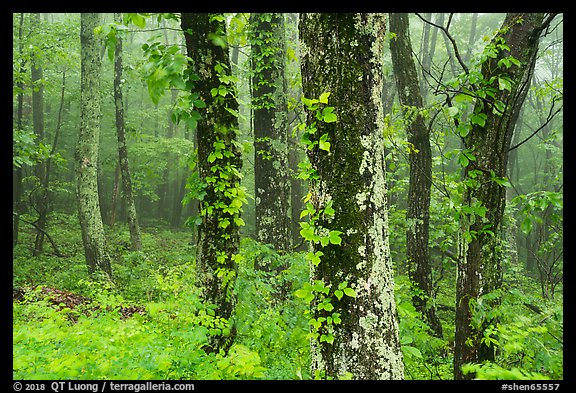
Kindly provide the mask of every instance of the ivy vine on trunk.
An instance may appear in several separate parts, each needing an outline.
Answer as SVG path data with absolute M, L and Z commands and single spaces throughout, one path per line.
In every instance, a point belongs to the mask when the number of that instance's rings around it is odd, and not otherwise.
M 308 109 L 307 129 L 304 135 L 310 162 L 309 174 L 310 192 L 307 198 L 307 212 L 312 220 L 301 223 L 303 236 L 314 245 L 310 254 L 312 282 L 298 292 L 311 302 L 311 339 L 312 373 L 316 378 L 403 379 L 403 364 L 397 325 L 392 266 L 388 238 L 388 219 L 384 159 L 382 94 L 382 62 L 384 46 L 385 14 L 300 14 L 299 30 L 302 48 L 301 60 L 304 102 Z
M 188 56 L 192 60 L 189 64 L 190 69 L 188 82 L 192 92 L 199 94 L 195 104 L 201 111 L 202 118 L 198 122 L 196 131 L 199 172 L 204 188 L 200 201 L 201 222 L 198 229 L 198 242 L 196 260 L 199 284 L 204 290 L 204 296 L 207 301 L 216 305 L 215 312 L 223 321 L 225 326 L 220 335 L 213 336 L 208 349 L 212 351 L 227 350 L 232 344 L 234 335 L 233 316 L 236 299 L 234 288 L 237 272 L 237 263 L 240 258 L 239 251 L 239 228 L 245 224 L 240 217 L 242 206 L 246 201 L 245 189 L 240 185 L 240 171 L 242 163 L 237 139 L 238 123 L 238 104 L 235 93 L 234 81 L 230 71 L 230 63 L 226 41 L 226 23 L 223 14 L 191 13 L 181 13 L 181 26 L 185 36 Z

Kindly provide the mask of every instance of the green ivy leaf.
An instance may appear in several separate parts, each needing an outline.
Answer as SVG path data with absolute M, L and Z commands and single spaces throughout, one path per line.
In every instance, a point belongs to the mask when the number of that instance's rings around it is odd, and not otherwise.
M 334 294 L 338 300 L 342 300 L 340 299 L 342 298 L 344 294 L 343 291 L 342 291 L 338 289 L 338 290 L 335 291 Z
M 321 94 L 318 101 L 321 103 L 327 104 L 328 102 L 328 97 L 330 96 L 331 92 L 325 92 Z
M 340 313 L 333 313 L 332 315 L 332 319 L 334 324 L 340 324 L 341 322 Z
M 343 232 L 335 230 L 329 232 L 329 241 L 331 244 L 340 245 L 342 240 L 340 236 Z
M 356 293 L 352 288 L 348 287 L 346 288 L 344 288 L 343 292 L 348 296 L 354 298 L 356 298 Z
M 319 258 L 325 254 L 321 251 L 317 251 L 316 253 L 311 252 L 307 253 L 306 258 L 307 259 L 313 263 L 316 267 L 321 262 L 321 258 Z
M 327 141 L 328 137 L 328 134 L 323 134 L 319 141 L 319 148 L 328 152 L 330 151 L 330 142 Z
M 314 298 L 315 297 L 313 293 L 312 292 L 312 286 L 308 283 L 303 284 L 303 288 L 299 289 L 294 292 L 295 296 L 304 299 L 305 302 L 309 304 Z
M 324 341 L 330 344 L 333 344 L 334 340 L 334 338 L 333 334 L 327 334 L 329 335 L 322 334 L 320 338 L 320 342 Z
M 323 116 L 323 120 L 325 123 L 329 123 L 336 122 L 337 120 L 337 115 L 333 113 L 329 113 Z

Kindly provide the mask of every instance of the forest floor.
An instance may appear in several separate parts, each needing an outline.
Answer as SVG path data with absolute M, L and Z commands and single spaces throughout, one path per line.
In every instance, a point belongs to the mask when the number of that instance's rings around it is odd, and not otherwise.
M 143 227 L 143 252 L 129 251 L 129 233 L 123 224 L 106 230 L 112 257 L 113 281 L 103 276 L 88 280 L 77 217 L 59 214 L 51 218 L 50 232 L 64 257 L 53 255 L 50 243 L 45 243 L 43 255 L 31 257 L 31 248 L 35 235 L 30 228 L 22 227 L 18 245 L 13 250 L 13 379 L 123 379 L 132 380 L 155 379 L 310 379 L 310 362 L 307 305 L 293 293 L 310 279 L 305 253 L 281 254 L 248 238 L 242 239 L 241 250 L 244 260 L 239 266 L 236 288 L 237 301 L 235 321 L 237 333 L 229 353 L 208 353 L 203 349 L 211 335 L 220 335 L 225 328 L 210 304 L 204 304 L 195 283 L 194 249 L 189 231 L 175 231 L 158 227 Z M 499 316 L 500 322 L 485 339 L 498 347 L 497 362 L 472 366 L 479 376 L 490 379 L 562 379 L 563 344 L 562 339 L 563 321 L 562 294 L 559 290 L 555 299 L 545 300 L 533 294 L 539 291 L 534 279 L 513 275 L 497 309 L 483 309 L 480 303 L 477 308 L 478 322 L 489 313 Z M 395 284 L 406 379 L 452 379 L 452 351 L 454 331 L 453 286 L 444 284 L 436 299 L 445 337 L 433 337 L 411 303 L 410 282 L 405 275 L 397 275 Z M 264 263 L 290 266 L 285 270 L 262 271 L 253 267 Z M 526 304 L 534 305 L 538 310 L 530 309 Z

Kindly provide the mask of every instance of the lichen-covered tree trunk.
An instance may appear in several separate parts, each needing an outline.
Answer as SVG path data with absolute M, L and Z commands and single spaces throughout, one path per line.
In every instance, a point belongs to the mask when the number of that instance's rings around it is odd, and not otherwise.
M 237 270 L 236 256 L 239 250 L 239 216 L 242 204 L 240 192 L 240 171 L 242 163 L 237 144 L 238 119 L 233 113 L 238 113 L 238 103 L 235 96 L 233 83 L 229 85 L 220 80 L 218 73 L 224 76 L 230 75 L 230 63 L 227 46 L 223 44 L 226 32 L 225 16 L 218 14 L 195 13 L 181 13 L 181 26 L 184 31 L 188 56 L 192 59 L 190 67 L 195 80 L 192 92 L 197 93 L 206 106 L 201 112 L 202 118 L 198 123 L 196 131 L 198 154 L 198 166 L 200 177 L 206 183 L 205 194 L 199 205 L 202 221 L 198 229 L 198 237 L 196 261 L 199 284 L 203 287 L 205 300 L 216 305 L 216 315 L 231 322 L 236 300 L 234 292 Z M 216 351 L 220 349 L 227 350 L 232 343 L 234 328 L 229 336 L 215 337 L 207 349 Z
M 100 14 L 94 13 L 81 13 L 81 96 L 80 101 L 81 119 L 80 130 L 75 155 L 75 169 L 80 222 L 86 261 L 89 273 L 94 273 L 98 268 L 111 275 L 112 273 L 109 256 L 107 251 L 98 195 L 97 174 L 100 127 L 100 71 L 101 67 L 100 52 L 100 41 L 96 39 L 94 29 L 100 24 Z
M 493 100 L 477 99 L 473 113 L 485 115 L 485 124 L 474 124 L 468 135 L 464 138 L 464 147 L 476 157 L 465 169 L 464 180 L 477 185 L 468 187 L 464 196 L 464 204 L 472 209 L 482 206 L 486 209 L 484 220 L 478 215 L 462 215 L 461 229 L 462 235 L 459 240 L 459 252 L 456 301 L 456 322 L 454 372 L 455 379 L 473 378 L 472 374 L 464 375 L 461 369 L 462 364 L 494 359 L 494 348 L 482 344 L 484 329 L 494 321 L 485 321 L 479 326 L 472 323 L 473 306 L 479 297 L 501 288 L 501 262 L 503 258 L 503 218 L 506 189 L 493 179 L 505 178 L 510 144 L 519 112 L 527 92 L 535 64 L 540 34 L 551 19 L 540 13 L 508 13 L 500 30 L 491 42 L 497 52 L 497 57 L 489 57 L 482 65 L 482 79 L 491 83 L 477 86 L 479 90 L 491 89 Z M 519 65 L 513 64 L 509 67 L 500 61 L 511 56 L 520 61 Z M 508 49 L 498 45 L 507 45 Z
M 431 266 L 428 243 L 429 238 L 430 202 L 432 171 L 432 156 L 429 137 L 429 130 L 421 113 L 414 113 L 414 109 L 422 109 L 423 101 L 420 93 L 417 73 L 412 54 L 412 48 L 409 31 L 408 14 L 400 13 L 390 13 L 390 31 L 396 35 L 390 42 L 393 67 L 400 102 L 405 108 L 404 112 L 410 113 L 411 120 L 407 127 L 408 141 L 411 145 L 409 154 L 410 174 L 408 193 L 407 230 L 406 237 L 407 259 L 410 277 L 415 284 L 416 293 L 412 299 L 414 306 L 425 318 L 437 337 L 442 337 L 442 327 L 434 305 Z
M 354 379 L 402 379 L 404 370 L 398 332 L 393 286 L 393 272 L 388 239 L 388 214 L 386 200 L 382 102 L 382 63 L 384 46 L 385 14 L 300 14 L 299 32 L 302 49 L 301 61 L 304 97 L 317 98 L 325 92 L 330 92 L 330 103 L 338 117 L 338 122 L 323 123 L 309 113 L 308 124 L 317 121 L 316 139 L 327 133 L 330 146 L 330 152 L 319 149 L 317 145 L 307 153 L 319 179 L 311 184 L 311 200 L 316 210 L 325 209 L 331 202 L 334 212 L 330 217 L 320 219 L 317 225 L 327 229 L 342 232 L 340 244 L 315 244 L 314 251 L 323 253 L 318 264 L 311 264 L 312 282 L 318 280 L 328 287 L 332 310 L 319 306 L 318 301 L 313 302 L 311 312 L 314 319 L 331 317 L 333 333 L 323 320 L 320 332 L 334 339 L 332 343 L 316 338 L 311 338 L 312 373 L 317 377 L 336 378 L 351 373 Z M 353 296 L 336 295 L 336 290 L 344 287 L 344 283 L 354 291 Z M 341 321 L 333 319 L 335 311 Z
M 122 179 L 123 192 L 126 202 L 128 223 L 129 227 L 131 243 L 131 249 L 138 252 L 141 248 L 141 234 L 137 216 L 135 202 L 132 190 L 132 186 L 126 142 L 122 85 L 122 36 L 116 36 L 114 71 L 114 97 L 116 112 L 116 125 L 118 145 L 119 163 Z M 122 17 L 120 13 L 115 13 L 114 18 L 117 23 L 122 23 Z
M 251 45 L 250 59 L 252 76 L 251 86 L 255 157 L 254 165 L 255 187 L 256 237 L 260 242 L 272 245 L 277 251 L 287 251 L 291 249 L 290 217 L 290 181 L 288 175 L 288 152 L 287 99 L 285 89 L 284 72 L 285 56 L 284 15 L 280 13 L 252 13 L 250 17 L 250 25 L 248 38 Z

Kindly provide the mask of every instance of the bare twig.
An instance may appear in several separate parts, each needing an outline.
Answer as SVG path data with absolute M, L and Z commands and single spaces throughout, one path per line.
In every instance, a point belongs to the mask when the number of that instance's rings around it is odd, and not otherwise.
M 415 14 L 423 21 L 443 31 L 446 36 L 450 41 L 453 47 L 455 56 L 465 73 L 469 75 L 469 70 L 465 63 L 462 59 L 458 50 L 457 44 L 455 40 L 451 35 L 448 30 L 450 25 L 453 13 L 450 14 L 448 20 L 447 27 L 441 26 L 427 20 L 418 13 Z
M 520 146 L 525 143 L 533 137 L 541 130 L 549 124 L 554 118 L 563 108 L 563 106 L 562 106 L 552 113 L 551 113 L 554 108 L 554 105 L 557 99 L 553 99 L 552 105 L 550 109 L 549 114 L 545 122 L 539 127 L 529 136 L 525 139 L 514 146 L 508 149 L 508 152 L 512 151 Z

